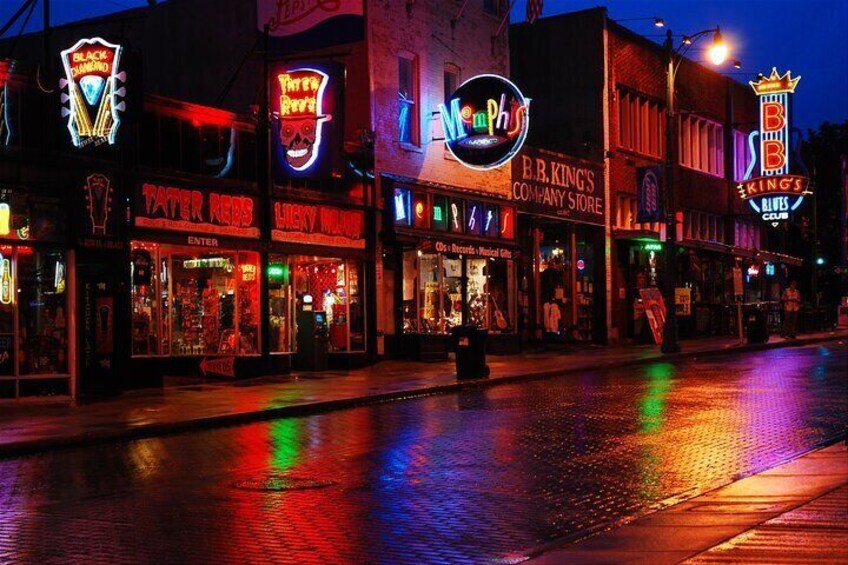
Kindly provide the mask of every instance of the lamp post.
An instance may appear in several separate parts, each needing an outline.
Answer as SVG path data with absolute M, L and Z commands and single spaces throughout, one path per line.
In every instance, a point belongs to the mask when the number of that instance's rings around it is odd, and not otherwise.
M 664 170 L 665 183 L 664 200 L 664 211 L 666 215 L 665 272 L 664 299 L 666 303 L 666 314 L 661 351 L 666 354 L 679 352 L 678 329 L 675 308 L 675 289 L 677 282 L 677 251 L 674 171 L 675 159 L 674 149 L 676 136 L 675 131 L 677 117 L 675 109 L 675 85 L 676 73 L 687 49 L 699 39 L 708 34 L 713 34 L 713 43 L 708 53 L 712 64 L 721 65 L 728 56 L 728 49 L 722 38 L 719 28 L 715 27 L 687 36 L 683 36 L 681 47 L 675 48 L 673 36 L 671 29 L 666 29 L 666 39 L 664 44 L 667 66 L 667 101 L 665 165 Z

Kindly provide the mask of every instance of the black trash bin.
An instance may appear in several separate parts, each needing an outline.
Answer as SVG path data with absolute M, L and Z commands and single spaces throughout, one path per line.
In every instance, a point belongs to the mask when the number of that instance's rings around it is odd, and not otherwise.
M 452 327 L 452 338 L 455 350 L 457 379 L 473 379 L 484 378 L 489 375 L 489 369 L 486 363 L 486 343 L 488 331 L 474 326 L 465 326 Z
M 755 307 L 747 310 L 745 314 L 745 323 L 747 335 L 747 343 L 752 344 L 767 343 L 769 336 L 766 313 Z

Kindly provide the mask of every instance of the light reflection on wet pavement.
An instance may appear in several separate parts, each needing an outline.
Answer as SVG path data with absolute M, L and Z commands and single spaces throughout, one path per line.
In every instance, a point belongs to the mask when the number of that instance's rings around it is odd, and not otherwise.
M 835 344 L 778 350 L 568 376 L 237 427 L 0 461 L 0 562 L 165 563 L 413 563 L 502 562 L 552 540 L 621 520 L 672 496 L 697 493 L 735 477 L 767 468 L 844 433 L 846 422 L 846 348 Z

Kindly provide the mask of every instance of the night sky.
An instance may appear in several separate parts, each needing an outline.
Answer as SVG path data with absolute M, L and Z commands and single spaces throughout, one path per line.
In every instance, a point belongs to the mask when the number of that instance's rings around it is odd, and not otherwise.
M 848 119 L 848 0 L 545 0 L 544 16 L 603 5 L 607 6 L 611 17 L 615 19 L 661 16 L 676 34 L 689 34 L 719 24 L 732 50 L 730 56 L 743 62 L 742 74 L 731 75 L 745 82 L 759 72 L 768 73 L 773 65 L 782 72 L 788 69 L 802 76 L 795 98 L 795 125 L 803 128 L 814 127 L 826 120 L 837 122 Z M 54 25 L 73 20 L 146 4 L 146 0 L 52 0 Z M 647 35 L 665 32 L 654 27 L 651 21 L 621 22 L 637 32 Z M 0 20 L 4 23 L 20 5 L 23 0 L 0 0 Z M 523 21 L 525 12 L 525 0 L 517 0 L 512 15 L 512 21 Z M 40 5 L 37 13 L 33 15 L 29 28 L 33 29 L 41 27 Z M 693 57 L 703 56 L 699 51 Z
M 848 0 L 545 0 L 543 16 L 601 6 L 607 6 L 611 19 L 662 17 L 675 34 L 689 34 L 718 25 L 731 50 L 730 58 L 741 60 L 743 67 L 738 71 L 729 67 L 734 79 L 747 82 L 761 72 L 767 74 L 775 65 L 782 74 L 788 69 L 802 77 L 794 96 L 795 126 L 804 129 L 818 126 L 822 121 L 840 122 L 848 120 Z M 652 21 L 626 21 L 621 24 L 642 35 L 665 34 L 665 29 L 655 28 Z M 512 14 L 512 22 L 523 21 L 525 17 L 525 0 L 518 0 Z M 704 52 L 696 52 L 690 57 L 704 59 Z M 709 45 L 709 36 L 696 46 Z

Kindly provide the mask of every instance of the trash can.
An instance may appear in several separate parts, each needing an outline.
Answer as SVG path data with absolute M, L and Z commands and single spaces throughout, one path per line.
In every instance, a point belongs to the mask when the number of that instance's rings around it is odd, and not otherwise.
M 745 323 L 747 334 L 747 342 L 750 344 L 767 343 L 769 336 L 766 314 L 760 308 L 750 308 L 745 314 Z
M 473 379 L 484 378 L 489 375 L 489 369 L 486 363 L 486 343 L 488 331 L 477 327 L 465 325 L 452 328 L 452 338 L 455 350 L 456 368 L 457 379 Z

